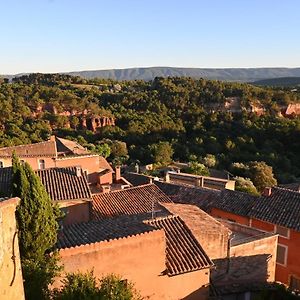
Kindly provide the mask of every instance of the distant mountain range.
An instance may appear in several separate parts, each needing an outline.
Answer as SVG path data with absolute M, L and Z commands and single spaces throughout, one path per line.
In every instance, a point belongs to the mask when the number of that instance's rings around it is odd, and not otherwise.
M 158 76 L 163 77 L 186 76 L 196 78 L 202 78 L 219 80 L 232 81 L 251 82 L 266 79 L 271 79 L 281 77 L 300 77 L 300 68 L 187 68 L 165 67 L 148 67 L 144 68 L 132 68 L 122 69 L 100 70 L 87 71 L 61 72 L 61 73 L 88 78 L 108 78 L 118 80 L 136 80 L 134 79 L 150 80 Z M 16 76 L 24 75 L 24 73 L 20 74 L 12 75 L 1 75 L 10 79 Z
M 300 87 L 300 77 L 281 77 L 279 78 L 265 79 L 252 82 L 252 84 L 263 86 L 271 86 L 290 87 Z

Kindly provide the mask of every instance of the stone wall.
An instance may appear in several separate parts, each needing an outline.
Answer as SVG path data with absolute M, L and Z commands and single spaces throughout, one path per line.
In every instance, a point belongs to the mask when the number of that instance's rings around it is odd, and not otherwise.
M 7 200 L 0 200 L 0 299 L 7 300 L 23 300 L 24 298 L 23 282 L 21 268 L 19 250 L 17 230 L 16 227 L 15 210 L 19 200 L 18 198 L 14 198 Z
M 262 238 L 235 246 L 230 247 L 230 259 L 213 260 L 217 267 L 212 273 L 212 279 L 217 286 L 228 286 L 232 284 L 249 284 L 249 290 L 250 288 L 250 284 L 258 283 L 271 282 L 275 281 L 276 253 L 278 235 L 273 235 L 268 237 Z

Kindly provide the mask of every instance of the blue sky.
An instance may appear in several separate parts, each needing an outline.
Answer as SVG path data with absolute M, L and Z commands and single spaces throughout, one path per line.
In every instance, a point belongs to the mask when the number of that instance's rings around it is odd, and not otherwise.
M 300 0 L 143 0 L 0 0 L 0 74 L 13 74 L 23 72 L 51 72 L 153 66 L 200 67 L 300 67 Z

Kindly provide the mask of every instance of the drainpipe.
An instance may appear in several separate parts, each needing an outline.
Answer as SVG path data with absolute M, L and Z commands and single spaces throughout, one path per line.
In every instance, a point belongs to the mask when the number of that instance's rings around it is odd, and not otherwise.
M 227 263 L 226 270 L 226 274 L 228 274 L 230 270 L 230 254 L 231 242 L 233 238 L 233 236 L 231 235 L 228 241 L 227 248 Z

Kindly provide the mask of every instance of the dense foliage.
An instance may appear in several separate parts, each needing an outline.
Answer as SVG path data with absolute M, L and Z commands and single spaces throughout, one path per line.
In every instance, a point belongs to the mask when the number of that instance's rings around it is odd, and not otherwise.
M 124 300 L 137 300 L 142 299 L 138 293 L 135 289 L 133 283 L 123 280 L 119 276 L 112 274 L 102 278 L 99 283 L 97 281 L 92 272 L 87 273 L 68 273 L 63 281 L 63 286 L 61 290 L 54 291 L 53 299 L 56 300 Z
M 21 260 L 25 292 L 27 300 L 36 299 L 47 299 L 48 295 L 48 285 L 51 284 L 54 277 L 60 269 L 57 265 L 58 259 L 56 252 L 51 253 L 57 240 L 57 235 L 58 225 L 57 220 L 61 215 L 57 206 L 53 204 L 50 198 L 40 180 L 27 163 L 22 164 L 14 154 L 13 159 L 13 171 L 12 186 L 13 196 L 18 196 L 21 200 L 17 208 L 16 215 L 18 230 Z
M 299 102 L 299 93 L 286 90 L 256 87 L 248 84 L 232 83 L 200 79 L 196 80 L 189 78 L 155 78 L 152 82 L 138 81 L 116 82 L 100 79 L 87 80 L 67 75 L 35 74 L 18 78 L 12 83 L 3 82 L 0 86 L 0 147 L 44 140 L 53 132 L 60 136 L 78 140 L 82 144 L 99 153 L 104 152 L 108 159 L 117 163 L 138 161 L 143 164 L 154 162 L 162 164 L 173 159 L 188 162 L 191 156 L 203 164 L 205 157 L 214 164 L 217 169 L 228 169 L 233 162 L 247 163 L 251 161 L 262 161 L 272 167 L 276 178 L 282 183 L 293 181 L 300 177 L 300 118 L 289 119 L 278 115 L 281 109 L 289 103 Z M 70 127 L 66 126 L 68 118 L 58 113 L 71 109 L 80 110 L 88 109 L 92 114 L 115 116 L 117 125 L 104 127 L 96 133 L 78 127 L 78 116 L 69 117 Z M 238 97 L 240 109 L 238 113 L 232 112 L 225 108 L 227 97 Z M 36 113 L 37 107 L 49 104 L 56 106 L 57 114 L 47 111 L 41 114 Z M 253 106 L 264 109 L 265 113 L 261 117 L 250 111 Z

